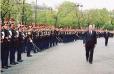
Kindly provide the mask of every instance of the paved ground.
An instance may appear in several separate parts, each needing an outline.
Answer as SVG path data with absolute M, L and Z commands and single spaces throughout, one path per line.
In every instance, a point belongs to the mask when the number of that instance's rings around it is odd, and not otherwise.
M 109 46 L 107 47 L 104 46 L 104 40 L 105 39 L 101 38 L 99 40 L 98 38 L 98 43 L 95 49 L 94 58 L 93 64 L 90 64 L 86 62 L 85 57 L 85 51 L 81 40 L 78 40 L 78 41 L 65 44 L 60 44 L 57 46 L 49 49 L 45 51 L 41 52 L 37 54 L 34 54 L 33 57 L 27 58 L 24 53 L 23 57 L 24 56 L 24 62 L 21 63 L 9 69 L 3 71 L 6 71 L 1 74 L 114 74 L 114 38 L 110 38 L 109 41 Z

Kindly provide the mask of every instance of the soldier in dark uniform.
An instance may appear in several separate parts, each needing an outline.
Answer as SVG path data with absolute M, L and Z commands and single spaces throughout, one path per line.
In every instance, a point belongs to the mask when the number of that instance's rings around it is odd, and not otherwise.
M 3 35 L 4 33 L 3 42 L 1 47 L 2 57 L 1 55 L 2 63 L 2 68 L 9 69 L 7 68 L 12 67 L 8 65 L 8 60 L 10 48 L 10 35 L 8 29 L 8 24 L 9 26 L 7 18 L 4 23 L 5 23 L 4 29 L 2 29 Z
M 40 39 L 40 44 L 41 50 L 44 50 L 45 48 L 45 42 L 44 44 L 45 41 L 44 30 L 41 30 L 40 34 L 41 33 L 40 37 L 41 41 Z
M 32 57 L 31 52 L 32 49 L 33 51 L 33 44 L 31 43 L 33 43 L 31 31 L 28 31 L 28 34 L 26 40 L 27 38 L 26 42 L 27 46 L 27 57 Z
M 49 40 L 48 31 L 46 29 L 44 33 L 45 39 L 45 49 L 48 49 L 49 47 Z
M 10 30 L 9 30 L 12 35 L 11 36 L 11 42 L 10 46 L 11 44 L 10 55 L 10 63 L 11 65 L 15 65 L 19 63 L 15 62 L 15 57 L 16 49 L 15 45 L 16 46 L 15 44 L 17 43 L 16 40 L 16 33 L 14 25 L 14 20 L 15 19 L 11 18 L 10 23 L 10 28 L 11 26 Z
M 9 30 L 11 36 L 10 49 L 10 63 L 11 65 L 15 65 L 16 64 L 15 61 L 15 55 L 14 42 L 14 36 L 13 32 L 14 34 L 14 30 L 15 29 L 11 28 Z M 10 25 L 10 27 L 11 27 L 11 26 Z
M 39 30 L 37 40 L 37 45 L 41 50 L 41 52 L 43 48 L 42 45 L 43 41 L 41 40 L 43 39 L 42 32 L 43 31 Z
M 79 33 L 75 31 L 74 35 L 75 41 L 79 38 L 78 34 Z
M 109 37 L 110 35 L 110 33 L 106 30 L 104 33 L 105 42 L 105 46 L 107 46 Z
M 46 40 L 45 31 L 43 29 L 41 36 L 42 36 L 42 40 L 41 44 L 42 50 L 46 49 Z
M 59 44 L 58 43 L 58 38 L 57 40 L 58 32 L 57 30 L 54 30 L 54 37 L 55 45 Z
M 20 26 L 19 31 L 19 38 L 18 36 L 19 48 L 17 50 L 17 61 L 19 62 L 23 62 L 22 58 L 22 54 L 24 50 L 25 38 L 25 36 L 22 28 Z
M 1 42 L 0 40 L 1 46 L 1 66 L 3 69 L 5 65 L 4 64 L 5 59 L 4 56 L 5 51 L 4 50 L 5 45 L 4 42 L 5 35 L 4 28 L 3 26 L 0 30 L 2 31 L 0 31 L 1 33 Z
M 0 35 L 2 36 L 0 37 L 0 43 L 1 43 L 1 45 L 3 45 L 4 33 L 2 32 L 2 26 L 1 25 L 3 24 L 0 22 Z M 2 61 L 3 53 L 2 52 L 3 51 L 3 48 L 1 47 L 1 60 L 0 61 L 1 68 L 2 68 L 2 63 L 4 62 Z M 5 72 L 2 69 L 0 70 L 1 72 Z M 1 21 L 1 20 L 0 20 Z
M 40 41 L 39 30 L 36 30 L 36 32 L 35 37 L 36 35 L 35 42 L 36 46 L 38 47 L 37 52 L 40 52 Z
M 51 29 L 50 31 L 50 47 L 53 47 L 54 45 L 54 33 Z
M 96 32 L 94 31 L 92 25 L 89 25 L 89 27 L 88 31 L 86 31 L 84 35 L 84 39 L 83 42 L 85 47 L 86 53 L 86 60 L 89 61 L 90 65 L 91 63 L 92 65 L 93 59 L 94 48 L 97 42 Z
M 36 46 L 37 44 L 37 33 L 36 29 L 33 29 L 32 34 L 33 42 Z M 34 47 L 33 49 L 34 53 L 37 53 L 39 51 Z

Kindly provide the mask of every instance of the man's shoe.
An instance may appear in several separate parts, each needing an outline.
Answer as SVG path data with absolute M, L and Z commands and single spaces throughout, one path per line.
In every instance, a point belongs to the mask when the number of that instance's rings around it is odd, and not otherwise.
M 18 62 L 14 62 L 14 64 L 18 64 Z
M 5 66 L 1 68 L 5 69 L 9 69 L 8 68 L 7 66 Z
M 12 66 L 7 66 L 9 68 Z
M 32 57 L 32 55 L 28 55 L 27 57 Z
M 23 60 L 18 60 L 18 62 L 23 62 Z
M 92 62 L 88 62 L 91 64 L 92 64 Z
M 9 63 L 12 65 L 17 65 L 14 63 Z
M 2 69 L 1 72 L 4 72 Z
M 37 51 L 34 51 L 34 53 L 37 53 Z

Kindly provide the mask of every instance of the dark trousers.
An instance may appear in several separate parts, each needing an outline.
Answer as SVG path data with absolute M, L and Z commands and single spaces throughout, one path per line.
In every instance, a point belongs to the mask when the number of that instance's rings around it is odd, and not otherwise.
M 2 67 L 7 66 L 8 66 L 8 60 L 9 52 L 9 48 L 6 46 L 3 47 L 5 48 L 1 47 L 1 61 Z
M 27 42 L 27 56 L 30 56 L 31 54 L 31 50 L 35 50 L 33 49 L 33 45 L 30 41 L 28 44 Z
M 27 50 L 27 56 L 30 56 L 31 54 L 31 52 L 30 54 L 31 50 Z
M 5 61 L 6 55 L 4 45 L 5 44 L 1 43 L 1 66 L 2 68 L 7 65 L 5 65 Z
M 22 51 L 23 47 L 21 47 L 17 49 L 17 61 L 18 61 L 22 60 L 22 56 L 20 55 L 22 55 Z
M 12 48 L 10 51 L 10 64 L 15 63 L 15 56 L 16 48 Z
M 107 46 L 108 42 L 108 38 L 105 38 L 105 46 Z
M 93 60 L 94 47 L 89 46 L 91 47 L 86 47 L 86 60 L 90 62 L 91 64 Z

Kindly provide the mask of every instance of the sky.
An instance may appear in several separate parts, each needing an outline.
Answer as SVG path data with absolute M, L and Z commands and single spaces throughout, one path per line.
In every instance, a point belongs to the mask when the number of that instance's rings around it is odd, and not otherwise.
M 82 5 L 83 5 L 82 9 L 84 10 L 89 9 L 94 9 L 99 8 L 99 9 L 103 8 L 107 8 L 109 10 L 114 10 L 114 0 L 37 0 L 37 4 L 40 5 L 45 5 L 53 8 L 54 9 L 55 9 L 61 4 L 65 1 L 68 1 L 81 4 Z M 26 0 L 27 3 L 31 3 L 31 4 L 35 3 L 36 0 Z

